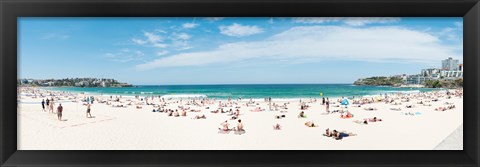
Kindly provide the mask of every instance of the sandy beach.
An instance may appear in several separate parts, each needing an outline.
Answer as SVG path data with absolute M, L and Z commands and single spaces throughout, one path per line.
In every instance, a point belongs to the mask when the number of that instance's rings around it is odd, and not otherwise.
M 463 124 L 463 90 L 448 90 L 455 95 L 447 95 L 445 90 L 426 93 L 390 94 L 386 98 L 381 96 L 350 99 L 348 108 L 344 109 L 340 103 L 342 98 L 330 98 L 330 112 L 328 113 L 320 98 L 284 101 L 273 99 L 270 103 L 262 99 L 255 99 L 253 103 L 248 99 L 239 100 L 235 98 L 229 101 L 225 99 L 211 99 L 207 100 L 197 99 L 174 99 L 150 97 L 147 106 L 144 94 L 137 98 L 133 97 L 111 98 L 107 96 L 79 94 L 68 92 L 49 92 L 35 88 L 19 88 L 17 116 L 18 150 L 432 150 Z M 64 108 L 62 121 L 56 120 L 58 115 L 42 110 L 41 100 L 53 97 L 55 101 L 55 110 L 60 102 Z M 239 118 L 242 122 L 246 133 L 238 134 L 233 131 L 226 133 L 219 130 L 221 123 L 227 119 L 231 129 L 237 125 Z M 326 129 L 350 132 L 356 135 L 337 140 L 323 135 Z M 84 98 L 94 96 L 95 101 L 91 106 L 91 113 L 94 118 L 87 118 Z M 151 110 L 185 110 L 186 116 L 168 116 L 167 112 L 153 111 Z M 240 112 L 238 119 L 232 121 L 230 113 L 210 112 L 221 108 L 225 111 L 236 111 L 237 107 Z M 374 117 L 383 120 L 366 124 L 357 123 Z M 454 104 L 455 108 L 439 111 L 434 110 L 440 107 L 450 107 Z M 310 120 L 318 127 L 308 127 L 304 124 Z M 347 112 L 353 114 L 353 118 L 341 118 L 341 114 L 346 116 Z M 307 117 L 302 119 L 297 116 L 303 110 Z M 273 126 L 277 123 L 281 125 L 281 130 L 275 130 Z M 463 150 L 459 147 L 445 147 L 444 149 Z M 206 119 L 193 119 L 197 116 L 205 115 Z M 458 142 L 463 143 L 463 136 L 457 137 Z M 307 109 L 301 110 L 301 104 L 309 106 Z M 279 105 L 276 110 L 269 103 Z M 254 111 L 259 107 L 265 111 Z M 366 108 L 376 108 L 372 112 Z M 122 105 L 126 107 L 112 107 Z M 224 106 L 220 107 L 220 101 Z

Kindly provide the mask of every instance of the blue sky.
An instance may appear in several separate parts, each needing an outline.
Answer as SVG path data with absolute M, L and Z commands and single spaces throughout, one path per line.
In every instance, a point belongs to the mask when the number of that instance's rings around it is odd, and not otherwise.
M 120 81 L 140 85 L 211 84 L 257 84 L 280 83 L 351 83 L 359 78 L 372 76 L 402 74 L 417 74 L 422 68 L 439 67 L 441 60 L 450 57 L 463 61 L 463 21 L 462 17 L 452 18 L 333 18 L 269 18 L 265 17 L 251 18 L 195 18 L 191 17 L 169 18 L 39 18 L 18 18 L 19 32 L 19 78 L 32 78 L 36 79 L 84 77 L 113 78 Z

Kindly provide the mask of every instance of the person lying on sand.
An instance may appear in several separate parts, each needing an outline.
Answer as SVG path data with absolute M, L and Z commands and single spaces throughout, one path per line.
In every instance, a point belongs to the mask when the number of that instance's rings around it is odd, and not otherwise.
M 390 108 L 390 110 L 399 111 L 401 111 L 401 108 Z
M 348 133 L 345 131 L 339 132 L 335 130 L 333 130 L 333 134 L 332 138 L 333 136 L 336 140 L 340 140 L 344 138 L 344 137 L 355 136 L 357 135 L 352 133 Z
M 415 116 L 415 114 L 411 112 L 406 113 L 408 112 L 404 113 L 402 112 L 401 114 L 413 116 Z
M 298 118 L 306 118 L 307 117 L 304 112 L 305 111 L 301 111 L 298 116 Z
M 277 123 L 277 125 L 276 123 L 273 127 L 274 130 L 281 130 L 281 125 Z
M 368 107 L 369 108 L 364 108 L 364 110 L 371 111 L 378 110 L 376 108 Z
M 333 110 L 332 113 L 339 113 L 341 111 L 339 110 Z
M 327 128 L 325 133 L 323 135 L 327 137 L 332 137 L 333 134 L 332 133 L 329 129 L 330 128 Z
M 142 109 L 142 106 L 136 106 L 136 109 Z
M 256 112 L 264 111 L 266 109 L 261 109 L 260 107 L 256 107 L 254 110 L 251 110 L 249 111 Z
M 193 119 L 206 119 L 206 117 L 203 113 L 200 117 L 200 115 L 196 115 Z
M 378 122 L 383 120 L 381 119 L 377 119 L 377 117 L 373 117 L 373 118 L 364 119 L 366 122 L 368 120 L 370 122 Z
M 407 105 L 406 108 L 414 108 L 414 105 Z
M 348 118 L 353 118 L 354 116 L 354 115 L 347 111 L 347 112 L 344 116 L 343 113 L 340 117 L 345 119 Z
M 318 126 L 311 121 L 307 121 L 306 123 L 305 121 L 305 126 L 310 127 L 316 127 Z
M 127 106 L 121 105 L 112 105 L 112 107 L 122 107 L 122 108 Z
M 368 125 L 368 121 L 366 120 L 354 120 L 356 121 L 352 121 L 359 124 Z
M 285 118 L 285 115 L 276 115 L 275 117 L 276 119 L 280 119 Z

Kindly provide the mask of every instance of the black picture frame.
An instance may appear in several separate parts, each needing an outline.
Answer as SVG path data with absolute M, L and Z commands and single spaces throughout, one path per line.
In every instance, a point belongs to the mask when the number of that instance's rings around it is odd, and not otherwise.
M 480 5 L 478 0 L 281 0 L 147 0 L 119 0 L 115 1 L 105 0 L 0 0 L 0 52 L 0 96 L 0 166 L 7 166 L 192 166 L 349 166 L 479 166 L 480 155 L 479 150 L 479 76 L 480 64 L 479 60 L 480 38 Z M 464 90 L 464 135 L 463 140 L 464 150 L 460 151 L 351 151 L 234 151 L 74 151 L 29 151 L 17 150 L 16 88 L 17 70 L 17 17 L 33 17 L 146 17 L 159 16 L 193 16 L 197 17 L 212 16 L 218 17 L 223 16 L 272 16 L 285 17 L 298 16 L 345 17 L 440 17 L 451 16 L 464 18 Z

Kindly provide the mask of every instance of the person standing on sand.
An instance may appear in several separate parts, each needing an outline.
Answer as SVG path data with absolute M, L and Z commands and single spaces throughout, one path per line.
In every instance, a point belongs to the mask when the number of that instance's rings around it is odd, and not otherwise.
M 45 111 L 45 102 L 43 98 L 41 103 L 42 105 L 42 110 Z
M 49 107 L 49 103 L 50 101 L 47 97 L 46 102 L 46 106 Z
M 49 104 L 50 110 L 53 114 L 54 112 L 54 102 L 53 97 L 50 102 L 50 106 Z
M 91 104 L 87 104 L 86 117 L 88 118 L 92 118 L 91 113 L 90 114 L 91 110 Z
M 57 116 L 59 121 L 62 121 L 62 116 L 63 108 L 61 104 L 62 103 L 60 103 L 57 109 Z
M 327 99 L 326 104 L 326 112 L 329 113 L 329 101 Z
M 322 105 L 325 105 L 325 99 L 326 98 L 322 97 Z

